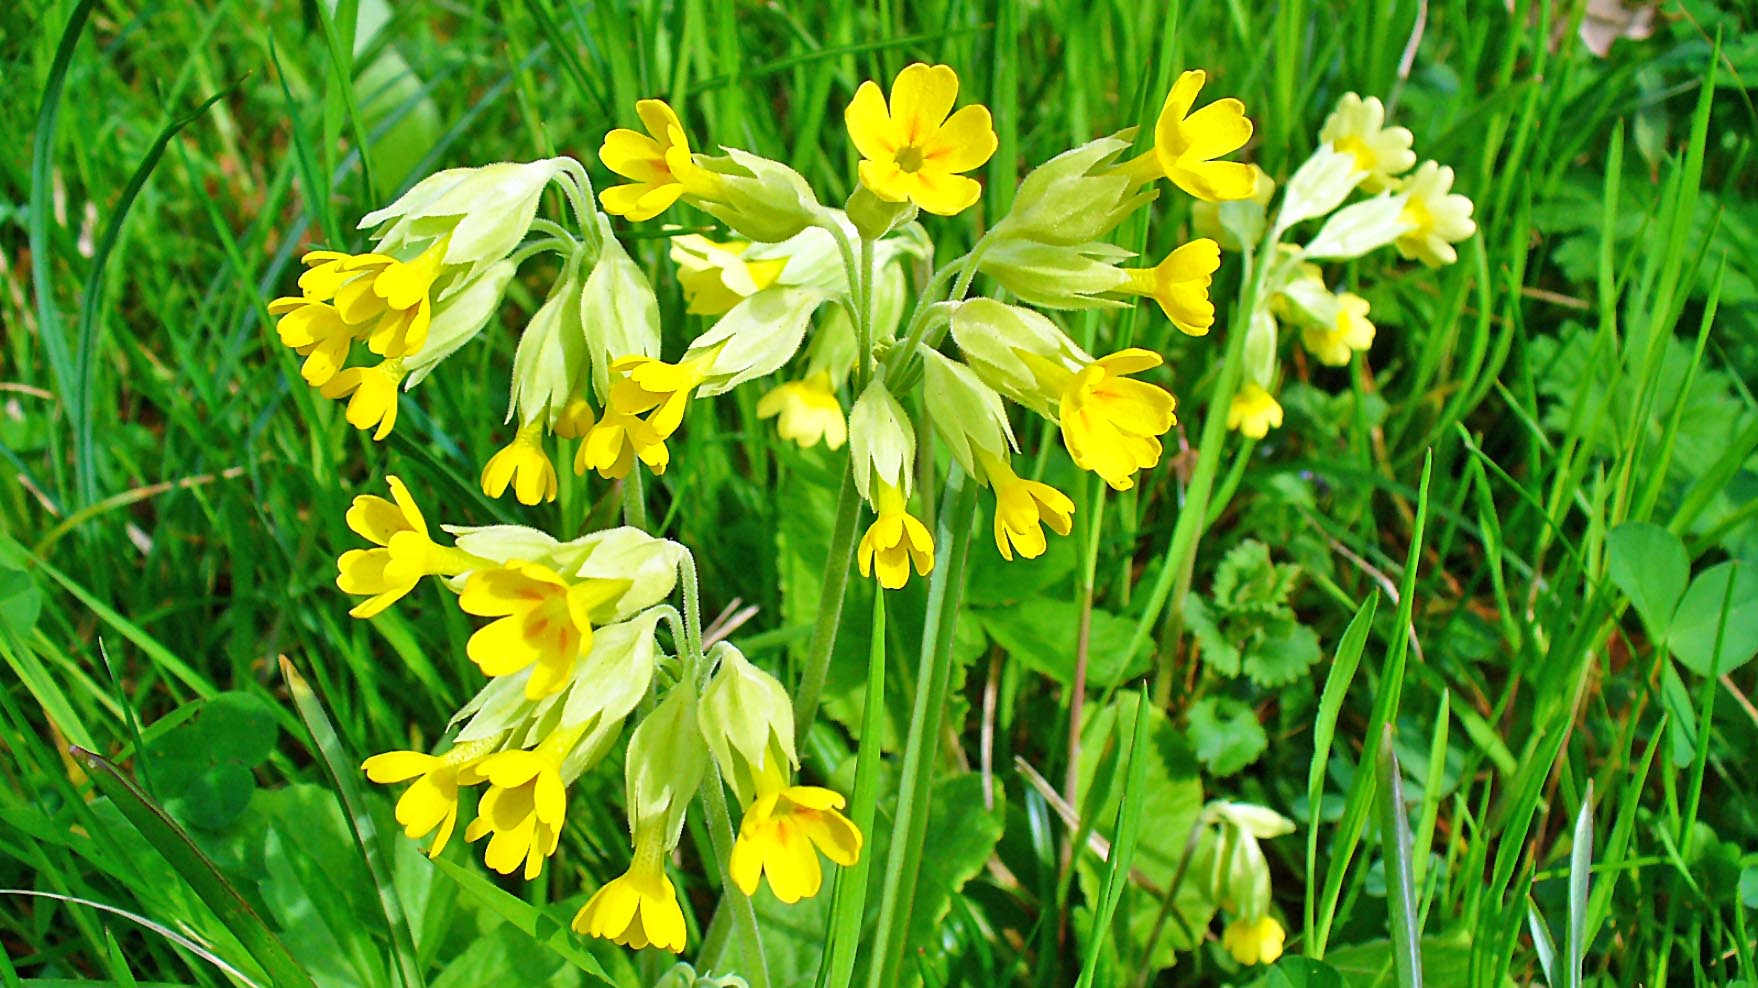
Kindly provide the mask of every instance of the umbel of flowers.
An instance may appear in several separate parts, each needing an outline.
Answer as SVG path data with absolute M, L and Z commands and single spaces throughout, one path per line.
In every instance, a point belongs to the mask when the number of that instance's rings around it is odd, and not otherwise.
M 693 564 L 682 546 L 624 526 L 563 542 L 526 526 L 442 527 L 452 544 L 438 543 L 405 484 L 388 477 L 392 498 L 359 495 L 347 515 L 348 525 L 374 547 L 346 551 L 338 561 L 340 588 L 366 599 L 353 613 L 368 617 L 393 604 L 429 575 L 453 593 L 459 609 L 484 621 L 467 642 L 467 653 L 488 681 L 452 718 L 450 743 L 438 752 L 392 751 L 369 757 L 362 768 L 374 782 L 411 782 L 396 804 L 396 818 L 411 839 L 428 839 L 430 857 L 444 851 L 454 832 L 462 801 L 480 791 L 465 841 L 484 841 L 484 861 L 497 872 L 535 878 L 560 845 L 570 785 L 603 760 L 647 697 L 658 701 L 630 732 L 624 767 L 632 854 L 628 872 L 597 890 L 573 920 L 575 930 L 639 948 L 684 949 L 686 923 L 666 866 L 681 837 L 686 812 L 701 786 L 729 785 L 745 812 L 731 855 L 731 876 L 746 895 L 766 880 L 779 900 L 790 903 L 818 894 L 823 882 L 819 854 L 844 867 L 857 861 L 863 837 L 841 812 L 845 800 L 832 790 L 798 784 L 792 704 L 786 689 L 724 641 L 704 653 L 691 592 L 683 615 L 667 602 L 681 582 L 693 587 Z M 657 633 L 664 621 L 677 654 L 668 656 Z
M 1318 147 L 1288 180 L 1271 224 L 1274 184 L 1259 172 L 1252 196 L 1223 204 L 1198 204 L 1196 226 L 1230 247 L 1255 242 L 1268 230 L 1273 252 L 1265 261 L 1265 278 L 1246 326 L 1244 377 L 1229 409 L 1228 425 L 1255 440 L 1283 424 L 1283 409 L 1275 397 L 1279 379 L 1278 342 L 1283 325 L 1298 329 L 1301 347 L 1321 365 L 1344 366 L 1373 343 L 1376 331 L 1366 298 L 1339 287 L 1329 288 L 1319 262 L 1350 260 L 1391 245 L 1401 256 L 1435 268 L 1456 262 L 1455 244 L 1473 236 L 1472 200 L 1451 191 L 1454 170 L 1430 160 L 1418 166 L 1410 130 L 1386 125 L 1386 111 L 1378 97 L 1343 96 L 1320 130 Z M 1298 225 L 1323 217 L 1329 218 L 1303 246 L 1282 242 Z M 1370 194 L 1349 205 L 1343 205 L 1357 191 Z

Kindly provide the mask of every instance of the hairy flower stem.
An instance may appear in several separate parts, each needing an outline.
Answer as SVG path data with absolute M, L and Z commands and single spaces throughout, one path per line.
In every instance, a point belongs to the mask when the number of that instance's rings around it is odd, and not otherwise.
M 848 578 L 853 565 L 857 530 L 861 509 L 861 498 L 855 483 L 852 468 L 844 471 L 830 543 L 825 557 L 823 578 L 817 603 L 818 611 L 798 689 L 795 694 L 795 722 L 797 735 L 803 739 L 810 730 L 817 712 L 835 645 Z
M 905 750 L 897 809 L 891 828 L 892 840 L 887 859 L 873 961 L 869 969 L 868 988 L 896 985 L 903 981 L 905 943 L 911 919 L 911 901 L 917 882 L 928 828 L 934 761 L 942 735 L 942 721 L 953 672 L 952 648 L 979 488 L 955 464 L 948 472 L 935 542 L 941 549 L 932 572 L 915 697 Z M 868 737 L 864 743 L 877 743 L 877 737 Z
M 1243 373 L 1245 347 L 1251 315 L 1256 306 L 1269 264 L 1258 264 L 1258 258 L 1273 258 L 1274 244 L 1267 236 L 1257 255 L 1248 247 L 1244 253 L 1245 272 L 1241 292 L 1234 311 L 1221 372 L 1205 409 L 1196 464 L 1175 526 L 1168 552 L 1128 651 L 1133 656 L 1144 643 L 1150 626 L 1166 608 L 1154 678 L 1153 703 L 1163 709 L 1171 700 L 1177 638 L 1182 631 L 1183 605 L 1191 587 L 1195 557 L 1210 511 L 1209 502 L 1221 463 L 1229 410 Z

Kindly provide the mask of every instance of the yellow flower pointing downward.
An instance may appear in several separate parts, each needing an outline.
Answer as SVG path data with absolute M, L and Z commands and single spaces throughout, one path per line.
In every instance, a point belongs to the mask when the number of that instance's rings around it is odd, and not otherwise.
M 622 595 L 630 586 L 629 580 L 589 579 L 573 583 L 545 566 L 514 560 L 502 566 L 472 572 L 458 601 L 465 613 L 498 619 L 475 632 L 467 642 L 467 654 L 489 677 L 508 675 L 535 665 L 525 690 L 528 699 L 538 699 L 559 691 L 567 684 L 577 660 L 591 650 L 594 611 Z
M 932 536 L 924 525 L 907 511 L 905 497 L 900 490 L 881 480 L 877 482 L 878 517 L 864 535 L 858 547 L 858 564 L 863 577 L 876 574 L 881 587 L 894 590 L 902 588 L 907 582 L 912 563 L 918 575 L 926 576 L 934 566 L 934 546 Z
M 686 938 L 685 920 L 673 885 L 665 873 L 665 845 L 663 827 L 645 827 L 637 837 L 634 857 L 628 872 L 599 889 L 577 913 L 570 927 L 577 933 L 611 940 L 621 945 L 638 949 L 653 946 L 676 953 L 682 952 Z
M 459 746 L 441 756 L 411 751 L 393 751 L 369 757 L 361 767 L 375 783 L 395 783 L 414 779 L 415 783 L 400 797 L 396 805 L 396 819 L 411 839 L 420 839 L 437 828 L 437 833 L 427 852 L 429 858 L 436 858 L 449 842 L 457 820 L 460 778 L 488 748 L 487 741 Z
M 471 843 L 492 833 L 484 858 L 486 865 L 503 874 L 510 874 L 524 864 L 523 877 L 528 881 L 540 875 L 544 860 L 555 851 L 566 814 L 566 788 L 560 777 L 560 762 L 587 725 L 556 733 L 534 750 L 503 751 L 485 758 L 471 770 L 473 778 L 490 783 L 480 802 L 476 819 L 466 828 L 465 839 Z
M 1237 962 L 1243 965 L 1272 964 L 1282 955 L 1286 933 L 1280 923 L 1271 916 L 1266 915 L 1256 920 L 1235 919 L 1224 928 L 1221 940 L 1223 946 Z
M 765 876 L 779 901 L 790 904 L 816 895 L 822 886 L 822 869 L 817 857 L 819 851 L 837 864 L 847 868 L 856 864 L 862 844 L 861 832 L 839 811 L 845 804 L 843 796 L 831 790 L 809 786 L 791 786 L 761 794 L 745 812 L 730 859 L 729 870 L 734 881 L 748 896 L 756 893 L 760 877 Z
M 1243 384 L 1233 398 L 1229 407 L 1227 423 L 1230 429 L 1235 429 L 1251 439 L 1263 439 L 1271 428 L 1279 428 L 1283 423 L 1284 411 L 1275 398 L 1261 385 L 1251 382 Z
M 1158 366 L 1163 361 L 1157 353 L 1133 347 L 1096 360 L 1075 373 L 1067 375 L 1060 392 L 1059 421 L 1062 436 L 1075 465 L 1098 474 L 1117 491 L 1132 488 L 1134 472 L 1157 465 L 1163 449 L 1158 438 L 1176 424 L 1174 396 L 1160 388 L 1126 376 Z
M 628 356 L 613 362 L 611 369 L 616 376 L 602 417 L 588 432 L 573 462 L 576 475 L 591 467 L 606 479 L 626 477 L 637 457 L 657 474 L 663 474 L 670 460 L 665 442 L 679 427 L 690 398 L 705 378 L 701 366 L 689 359 L 674 365 L 650 357 Z
M 375 429 L 372 438 L 380 442 L 393 431 L 398 412 L 399 387 L 405 372 L 401 359 L 390 359 L 371 367 L 350 367 L 335 374 L 320 388 L 324 397 L 332 399 L 349 398 L 344 417 L 351 425 L 360 430 Z
M 997 548 L 1005 559 L 1012 560 L 1015 551 L 1027 559 L 1038 558 L 1048 547 L 1041 525 L 1047 524 L 1060 535 L 1067 535 L 1071 530 L 1074 505 L 1071 499 L 1050 485 L 1017 477 L 1004 457 L 979 453 L 984 479 L 993 488 L 996 498 L 993 529 Z
M 1212 160 L 1243 148 L 1254 131 L 1240 100 L 1224 97 L 1192 113 L 1195 101 L 1207 78 L 1201 69 L 1183 72 L 1168 94 L 1154 129 L 1154 149 L 1118 167 L 1143 184 L 1164 176 L 1190 195 L 1204 201 L 1226 201 L 1250 198 L 1258 181 L 1254 169 L 1248 164 Z
M 822 441 L 833 451 L 842 447 L 848 439 L 848 426 L 827 372 L 819 372 L 804 379 L 779 385 L 763 395 L 757 406 L 757 413 L 761 420 L 779 416 L 778 431 L 782 438 L 795 442 L 803 448 L 809 448 Z
M 555 468 L 541 445 L 543 426 L 540 420 L 521 426 L 512 442 L 498 452 L 485 464 L 480 480 L 482 490 L 488 497 L 499 498 L 511 484 L 519 502 L 526 505 L 555 500 L 560 487 Z
M 915 63 L 902 70 L 893 82 L 888 104 L 877 83 L 864 81 L 844 114 L 850 136 L 863 159 L 859 166 L 860 181 L 876 196 L 890 202 L 910 201 L 928 212 L 951 216 L 974 204 L 982 193 L 979 183 L 960 174 L 983 165 L 996 151 L 997 140 L 988 108 L 976 103 L 952 113 L 959 85 L 956 72 L 950 66 Z

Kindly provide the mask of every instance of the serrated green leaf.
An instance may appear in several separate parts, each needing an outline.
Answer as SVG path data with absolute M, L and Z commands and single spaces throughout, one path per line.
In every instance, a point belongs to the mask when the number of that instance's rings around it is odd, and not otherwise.
M 1199 655 L 1208 669 L 1228 678 L 1237 677 L 1241 672 L 1241 651 L 1227 636 L 1217 622 L 1213 609 L 1199 595 L 1193 594 L 1185 600 L 1184 618 L 1186 627 L 1194 637 Z
M 1297 681 L 1323 656 L 1317 633 L 1310 628 L 1292 621 L 1274 622 L 1264 630 L 1263 636 L 1249 645 L 1243 663 L 1243 670 L 1258 686 L 1273 688 Z
M 1197 757 L 1214 775 L 1225 776 L 1235 774 L 1257 760 L 1268 747 L 1268 738 L 1254 711 L 1244 703 L 1228 698 L 1209 697 L 1192 707 L 1188 715 L 1188 731 Z

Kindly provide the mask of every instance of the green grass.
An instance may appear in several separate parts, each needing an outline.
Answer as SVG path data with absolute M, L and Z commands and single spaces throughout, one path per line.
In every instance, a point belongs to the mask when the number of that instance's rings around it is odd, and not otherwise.
M 368 752 L 431 745 L 481 678 L 463 650 L 473 626 L 429 587 L 370 623 L 350 620 L 334 579 L 349 498 L 403 476 L 436 522 L 532 524 L 567 536 L 616 521 L 621 492 L 564 470 L 559 501 L 532 509 L 480 495 L 479 463 L 512 434 L 500 422 L 517 329 L 541 302 L 554 268 L 527 265 L 492 330 L 408 396 L 394 437 L 374 445 L 301 381 L 263 306 L 290 289 L 304 247 L 362 247 L 355 220 L 434 168 L 570 153 L 605 183 L 595 149 L 645 95 L 671 98 L 702 141 L 787 160 L 832 204 L 855 182 L 841 112 L 858 84 L 919 60 L 952 64 L 999 132 L 982 208 L 927 224 L 944 263 L 1004 213 L 1020 175 L 1075 143 L 1147 121 L 1178 70 L 1208 69 L 1206 98 L 1238 95 L 1259 127 L 1248 157 L 1281 179 L 1300 164 L 1341 93 L 1378 94 L 1475 202 L 1478 233 L 1436 274 L 1380 253 L 1330 270 L 1371 301 L 1379 339 L 1347 370 L 1286 362 L 1286 425 L 1256 445 L 1202 426 L 1222 378 L 1241 266 L 1230 254 L 1214 289 L 1223 318 L 1210 338 L 1183 338 L 1152 307 L 1065 320 L 1076 339 L 1164 352 L 1193 464 L 1162 465 L 1124 495 L 1070 469 L 1051 428 L 1015 419 L 1031 465 L 1077 499 L 1076 530 L 1041 561 L 1003 566 L 988 543 L 986 493 L 962 586 L 930 601 L 925 580 L 881 603 L 854 577 L 818 726 L 800 739 L 807 772 L 875 816 L 865 899 L 839 889 L 793 909 L 756 902 L 773 983 L 813 983 L 828 927 L 840 931 L 829 969 L 872 985 L 1252 984 L 1188 901 L 1206 879 L 1184 855 L 1197 806 L 1215 798 L 1263 804 L 1298 822 L 1296 834 L 1264 841 L 1289 951 L 1341 970 L 1346 985 L 1564 985 L 1758 985 L 1758 664 L 1702 676 L 1641 609 L 1659 564 L 1620 555 L 1619 525 L 1648 522 L 1680 537 L 1690 571 L 1758 566 L 1758 181 L 1758 7 L 1668 0 L 1651 39 L 1620 41 L 1603 60 L 1571 40 L 1580 3 L 1430 4 L 1405 73 L 1416 0 L 1351 3 L 922 2 L 406 2 L 147 4 L 26 1 L 0 15 L 0 326 L 0 890 L 0 935 L 0 985 L 224 985 L 223 963 L 257 984 L 448 986 L 500 979 L 652 985 L 671 963 L 572 936 L 572 910 L 627 863 L 621 771 L 607 763 L 575 787 L 561 850 L 536 883 L 499 882 L 460 841 L 433 866 L 391 824 L 392 794 L 348 774 Z M 748 656 L 793 684 L 808 647 L 842 460 L 780 443 L 750 388 L 692 407 L 664 477 L 644 479 L 651 527 L 693 549 L 709 618 L 737 599 L 759 608 L 737 637 Z M 1224 676 L 1203 660 L 1193 617 L 1247 539 L 1301 571 L 1288 606 L 1322 644 L 1324 660 L 1278 689 Z M 697 333 L 653 227 L 617 227 L 660 291 L 669 358 Z M 706 825 L 693 822 L 674 875 L 702 944 L 721 885 Z M 1189 237 L 1187 198 L 1169 193 L 1115 239 L 1155 259 Z M 1239 711 L 1228 730 L 1265 739 L 1262 757 L 1227 775 L 1200 761 L 1211 711 Z M 195 732 L 229 758 L 192 767 L 172 753 Z M 153 828 L 160 804 L 211 864 Z M 932 517 L 949 538 L 962 509 L 955 484 Z M 1284 963 L 1287 984 L 1330 984 L 1318 966 Z M 123 766 L 144 800 L 133 804 L 103 765 Z M 721 954 L 748 976 L 753 944 Z M 288 688 L 282 654 L 314 692 Z

